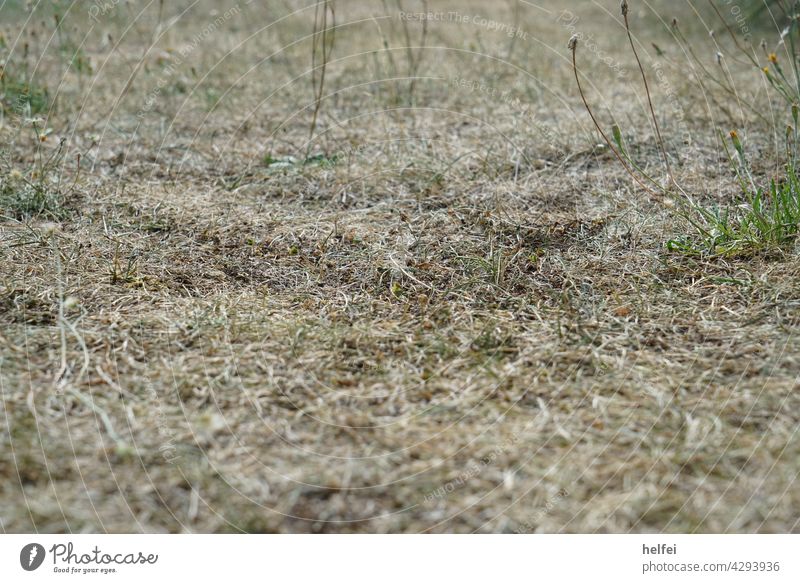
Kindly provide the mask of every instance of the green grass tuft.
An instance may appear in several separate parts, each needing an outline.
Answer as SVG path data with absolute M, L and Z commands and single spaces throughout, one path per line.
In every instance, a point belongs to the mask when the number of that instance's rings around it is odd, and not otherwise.
M 683 214 L 696 231 L 696 235 L 668 241 L 668 249 L 695 255 L 732 255 L 784 247 L 794 242 L 797 236 L 800 222 L 800 183 L 794 169 L 789 169 L 785 180 L 779 184 L 772 180 L 768 189 L 758 189 L 752 196 L 733 208 L 705 208 L 697 204 L 690 204 Z
M 36 115 L 46 113 L 50 106 L 50 100 L 49 93 L 46 88 L 31 83 L 12 76 L 7 71 L 1 76 L 0 91 L 0 107 L 4 112 L 28 115 Z

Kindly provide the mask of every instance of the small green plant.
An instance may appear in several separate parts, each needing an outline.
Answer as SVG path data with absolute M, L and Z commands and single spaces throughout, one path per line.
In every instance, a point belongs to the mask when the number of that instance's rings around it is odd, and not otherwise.
M 49 93 L 46 88 L 26 80 L 7 65 L 0 64 L 0 110 L 6 115 L 28 116 L 28 117 L 46 113 L 50 106 L 50 100 Z
M 54 220 L 63 214 L 63 204 L 66 190 L 62 182 L 62 170 L 64 151 L 64 141 L 60 142 L 57 148 L 51 154 L 44 154 L 41 143 L 47 139 L 48 131 L 42 128 L 40 119 L 28 120 L 34 132 L 37 146 L 33 163 L 21 169 L 19 164 L 14 164 L 8 156 L 0 153 L 0 207 L 16 218 L 24 218 L 34 216 L 44 216 Z M 78 175 L 74 178 L 77 182 Z
M 704 254 L 729 255 L 782 247 L 795 241 L 800 223 L 800 183 L 793 157 L 786 166 L 783 178 L 779 181 L 772 179 L 767 187 L 759 187 L 750 172 L 742 143 L 737 133 L 733 131 L 729 137 L 737 156 L 732 155 L 727 143 L 723 140 L 723 146 L 731 164 L 735 167 L 742 192 L 740 203 L 733 208 L 705 208 L 699 205 L 692 205 L 684 210 L 684 216 L 695 230 L 697 236 L 671 240 L 666 244 L 669 249 L 697 255 Z
M 619 126 L 613 124 L 610 139 L 601 126 L 586 97 L 581 84 L 576 59 L 578 39 L 575 35 L 569 42 L 575 79 L 583 102 L 595 126 L 610 149 L 627 172 L 638 184 L 656 196 L 677 196 L 675 203 L 681 215 L 694 230 L 694 234 L 667 241 L 667 249 L 694 255 L 733 255 L 786 246 L 795 240 L 800 230 L 800 181 L 797 170 L 798 107 L 797 101 L 800 96 L 800 77 L 797 59 L 792 59 L 797 85 L 791 86 L 774 53 L 768 54 L 768 60 L 776 67 L 777 75 L 772 75 L 767 67 L 764 71 L 773 86 L 792 106 L 791 111 L 794 124 L 786 128 L 786 159 L 782 176 L 766 183 L 751 172 L 742 141 L 736 131 L 731 131 L 728 139 L 720 136 L 723 151 L 734 173 L 742 194 L 728 207 L 704 207 L 680 186 L 673 176 L 653 105 L 646 76 L 632 37 L 628 17 L 628 1 L 622 0 L 621 9 L 626 31 L 644 86 L 657 144 L 668 180 L 662 184 L 635 162 L 625 144 Z M 785 34 L 799 33 L 796 17 Z M 794 55 L 794 42 L 791 46 Z
M 274 157 L 270 154 L 266 154 L 262 160 L 263 164 L 271 170 L 275 170 L 295 168 L 296 169 L 306 166 L 317 166 L 323 168 L 329 168 L 335 166 L 340 160 L 340 154 L 335 154 L 328 156 L 320 153 L 308 156 L 304 159 L 299 159 L 293 156 Z
M 144 281 L 139 277 L 138 270 L 138 256 L 134 253 L 130 253 L 123 261 L 122 254 L 122 247 L 121 243 L 117 241 L 115 247 L 114 256 L 111 264 L 109 268 L 109 276 L 111 285 L 141 285 Z
M 516 255 L 505 252 L 502 247 L 495 248 L 493 240 L 490 247 L 487 257 L 474 257 L 472 258 L 485 272 L 492 284 L 498 287 L 503 287 L 506 272 L 509 264 Z

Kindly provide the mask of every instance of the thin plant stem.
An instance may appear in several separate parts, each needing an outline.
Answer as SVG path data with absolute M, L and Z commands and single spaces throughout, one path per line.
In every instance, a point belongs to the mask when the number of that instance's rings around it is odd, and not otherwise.
M 585 96 L 579 77 L 576 59 L 577 45 L 578 41 L 577 36 L 573 36 L 570 40 L 569 45 L 572 55 L 572 67 L 578 89 L 585 108 L 589 114 L 595 126 L 610 149 L 626 171 L 634 180 L 646 190 L 655 196 L 659 195 L 644 183 L 635 173 L 626 162 L 622 156 L 616 149 L 598 122 Z
M 322 101 L 327 67 L 335 39 L 335 13 L 333 0 L 318 0 L 315 10 L 314 31 L 312 43 L 312 69 L 311 73 L 313 92 L 315 103 L 309 128 L 309 135 L 304 159 L 308 159 L 312 145 Z M 316 77 L 318 45 L 320 47 L 321 59 L 319 78 Z M 328 22 L 328 15 L 330 11 L 332 25 L 329 31 Z
M 628 5 L 626 0 L 622 0 L 621 9 L 627 34 L 631 48 L 638 66 L 644 86 L 647 98 L 649 110 L 653 121 L 658 144 L 665 166 L 669 180 L 674 186 L 678 187 L 671 170 L 668 158 L 661 134 L 659 126 L 652 102 L 649 86 L 644 70 L 643 66 L 636 50 L 632 36 L 628 19 Z

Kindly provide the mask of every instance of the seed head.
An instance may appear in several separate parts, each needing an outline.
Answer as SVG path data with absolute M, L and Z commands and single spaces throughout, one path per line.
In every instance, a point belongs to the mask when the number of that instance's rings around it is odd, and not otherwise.
M 568 43 L 568 49 L 574 52 L 576 49 L 578 41 L 578 36 L 579 35 L 576 34 L 572 35 Z
M 770 53 L 768 56 L 768 60 L 773 63 L 777 63 L 778 59 L 777 60 L 777 55 L 774 53 Z
M 621 4 L 620 6 L 621 12 L 623 16 L 627 16 L 628 12 L 628 5 L 627 0 L 621 0 Z

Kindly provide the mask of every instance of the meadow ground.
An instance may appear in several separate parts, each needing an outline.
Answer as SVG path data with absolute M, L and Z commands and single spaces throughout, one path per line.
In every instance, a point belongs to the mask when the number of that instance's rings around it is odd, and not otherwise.
M 799 346 L 800 260 L 792 247 L 724 257 L 684 254 L 667 250 L 666 241 L 691 233 L 672 196 L 653 195 L 633 182 L 599 138 L 576 90 L 566 41 L 578 32 L 582 80 L 603 126 L 616 120 L 640 163 L 659 177 L 663 172 L 640 81 L 615 2 L 336 2 L 326 39 L 314 35 L 315 5 L 280 2 L 29 2 L 0 0 L 4 94 L 0 250 L 0 527 L 5 532 L 781 532 L 800 530 Z M 715 132 L 739 129 L 761 177 L 774 170 L 775 139 L 749 105 L 771 120 L 786 120 L 762 80 L 737 62 L 725 40 L 706 31 L 718 25 L 707 8 L 661 1 L 631 5 L 631 16 L 676 178 L 701 201 L 726 205 L 737 193 Z M 674 15 L 705 62 L 724 51 L 736 95 L 697 81 L 691 61 L 669 32 Z M 322 46 L 332 47 L 322 81 Z

